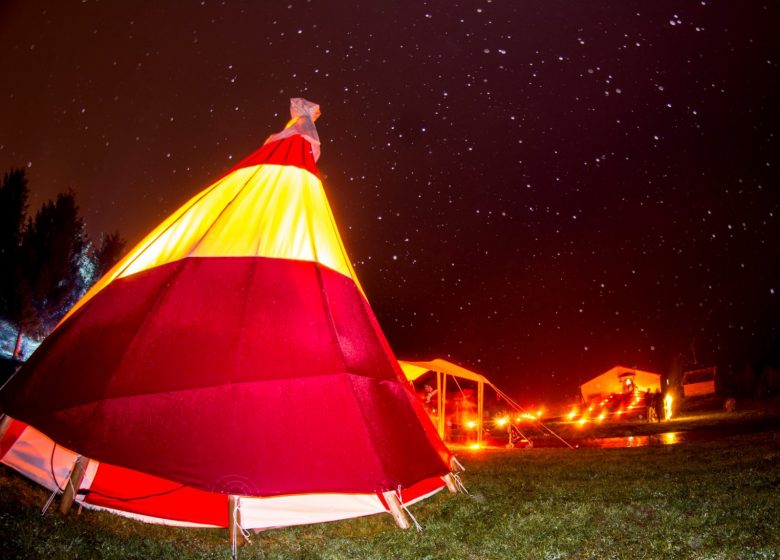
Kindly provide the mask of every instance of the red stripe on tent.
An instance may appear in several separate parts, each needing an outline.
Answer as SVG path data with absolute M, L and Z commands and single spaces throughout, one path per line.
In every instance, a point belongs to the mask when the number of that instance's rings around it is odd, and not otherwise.
M 143 515 L 158 517 L 173 520 L 227 527 L 228 523 L 228 495 L 211 493 L 184 486 L 178 483 L 131 470 L 107 464 L 101 463 L 85 499 L 86 503 Z
M 0 441 L 0 459 L 2 459 L 15 443 L 27 426 L 25 423 L 12 419 L 10 425 Z
M 445 485 L 444 481 L 439 477 L 423 480 L 413 485 L 408 488 L 402 489 L 401 493 L 402 501 L 405 503 L 412 501 L 444 487 Z
M 233 168 L 228 174 L 242 168 L 264 164 L 291 165 L 307 170 L 316 176 L 318 172 L 310 143 L 298 134 L 293 136 L 272 142 L 264 145 Z
M 401 501 L 405 504 L 413 501 L 421 497 L 443 488 L 445 484 L 441 477 L 433 477 L 421 481 L 407 488 L 401 489 Z M 389 506 L 382 493 L 378 493 L 377 495 L 385 509 L 390 510 Z
M 261 496 L 314 492 L 372 493 L 411 485 L 423 479 L 446 474 L 449 455 L 408 386 L 365 299 L 350 278 L 312 262 L 251 257 L 185 259 L 113 281 L 49 337 L 8 386 L 7 410 L 69 449 L 107 463 L 132 468 L 209 491 Z

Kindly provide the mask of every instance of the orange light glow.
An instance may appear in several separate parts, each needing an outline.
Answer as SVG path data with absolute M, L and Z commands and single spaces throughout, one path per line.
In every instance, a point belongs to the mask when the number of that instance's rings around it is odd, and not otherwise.
M 668 392 L 664 400 L 664 420 L 670 420 L 673 415 L 673 396 Z
M 578 407 L 574 406 L 572 409 L 568 414 L 567 416 L 569 420 L 573 420 L 574 418 L 578 413 Z
M 679 442 L 678 433 L 676 432 L 669 432 L 661 434 L 661 437 L 664 444 L 669 445 L 676 444 Z
M 596 420 L 598 421 L 596 422 L 603 422 L 606 416 L 606 412 L 604 411 L 602 411 L 598 416 Z
M 469 420 L 465 422 L 465 426 L 469 429 L 475 429 L 477 426 L 477 422 L 473 420 Z
M 480 444 L 476 443 L 474 443 L 470 445 L 470 448 L 474 450 L 477 450 L 481 448 Z
M 507 425 L 509 422 L 509 417 L 505 416 L 501 416 L 494 419 L 494 421 L 495 425 L 499 427 L 503 427 Z

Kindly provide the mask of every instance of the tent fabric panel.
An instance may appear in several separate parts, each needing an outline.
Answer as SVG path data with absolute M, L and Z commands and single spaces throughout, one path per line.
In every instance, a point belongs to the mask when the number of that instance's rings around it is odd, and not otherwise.
M 84 311 L 89 313 L 79 313 L 47 337 L 0 394 L 5 410 L 20 419 L 31 419 L 78 404 L 98 401 L 112 394 L 110 387 L 116 371 L 121 365 L 138 331 L 142 329 L 152 311 L 159 296 L 160 286 L 175 275 L 181 264 L 175 263 L 166 268 L 135 275 L 117 282 L 99 294 Z M 149 350 L 133 357 L 132 365 L 137 368 L 137 381 L 140 388 L 147 381 L 159 380 L 160 371 L 149 369 L 156 356 Z M 186 378 L 180 376 L 178 383 L 184 383 Z
M 105 463 L 90 460 L 88 469 L 81 486 L 88 491 L 76 498 L 88 508 L 108 511 L 142 521 L 180 526 L 201 527 L 226 527 L 228 519 L 228 495 L 202 491 L 151 475 Z M 325 493 L 286 495 L 263 498 L 241 497 L 242 524 L 246 529 L 289 526 L 338 520 L 384 512 L 386 508 L 377 493 L 357 494 Z M 24 435 L 16 438 L 17 442 L 2 462 L 37 483 L 53 491 L 56 486 L 51 474 L 50 460 L 54 443 L 51 439 L 21 422 L 15 421 L 15 426 L 20 426 Z M 409 506 L 444 487 L 441 477 L 432 477 L 402 490 L 402 501 Z M 60 487 L 64 486 L 71 468 L 78 455 L 58 445 L 53 458 L 55 476 Z
M 340 236 L 320 180 L 312 173 L 293 166 L 279 165 L 265 165 L 238 169 L 192 198 L 167 219 L 135 247 L 101 279 L 87 293 L 66 316 L 62 323 L 114 280 L 191 256 L 245 257 L 256 256 L 318 262 L 351 278 L 359 285 Z
M 371 308 L 357 286 L 346 282 L 341 276 L 331 273 L 326 269 L 319 267 L 315 269 L 322 289 L 321 294 L 332 329 L 333 336 L 338 345 L 340 353 L 348 372 L 394 380 L 406 384 L 405 379 L 389 345 Z
M 78 455 L 68 449 L 57 445 L 48 437 L 37 430 L 20 422 L 16 422 L 17 426 L 23 426 L 22 432 L 17 436 L 0 461 L 7 466 L 15 470 L 36 483 L 52 491 L 57 488 L 63 488 L 67 482 L 71 469 Z
M 196 203 L 186 203 L 187 210 L 156 229 L 150 243 L 141 242 L 140 251 L 131 251 L 123 260 L 127 263 L 115 277 L 122 277 L 190 256 L 258 256 L 319 262 L 350 277 L 353 273 L 337 230 L 321 183 L 315 175 L 291 166 L 266 165 L 236 171 L 200 195 Z
M 401 384 L 344 374 L 311 378 L 237 384 L 202 389 L 112 399 L 54 414 L 49 429 L 58 433 L 60 426 L 83 425 L 88 419 L 95 426 L 76 444 L 82 454 L 102 462 L 124 466 L 207 491 L 256 496 L 325 492 L 367 493 L 409 486 L 426 477 L 446 474 L 447 468 L 428 442 L 428 436 L 406 400 L 407 396 Z
M 406 374 L 408 379 L 412 380 L 416 379 L 428 371 L 436 371 L 445 373 L 449 375 L 478 382 L 489 383 L 488 379 L 482 375 L 452 363 L 443 359 L 438 358 L 431 361 L 405 361 L 401 364 Z M 408 377 L 412 375 L 415 377 Z
M 219 256 L 254 256 L 300 260 L 318 262 L 349 277 L 355 277 L 331 213 L 322 184 L 316 176 L 294 167 L 287 166 L 265 165 L 258 168 L 247 183 L 214 219 L 205 235 L 198 237 L 198 243 L 185 255 L 202 257 Z
M 229 173 L 243 168 L 266 164 L 287 165 L 298 167 L 316 175 L 318 173 L 311 145 L 308 141 L 297 133 L 291 137 L 267 143 L 236 165 Z
M 637 388 L 644 391 L 650 390 L 652 392 L 661 390 L 661 375 L 659 374 L 652 373 L 639 370 L 634 370 L 635 373 L 634 382 Z
M 584 383 L 580 387 L 580 392 L 585 400 L 589 400 L 593 398 L 602 398 L 610 394 L 622 392 L 622 386 L 618 377 L 621 368 L 616 367 L 609 370 Z
M 150 268 L 181 259 L 192 254 L 203 240 L 210 233 L 221 216 L 221 211 L 243 193 L 257 173 L 257 169 L 250 168 L 241 170 L 223 179 L 217 184 L 196 196 L 197 202 L 186 202 L 186 212 L 173 214 L 177 217 L 172 220 L 167 220 L 151 234 L 152 238 L 149 243 L 142 242 L 143 250 L 130 252 L 123 259 L 126 263 L 117 277 L 125 277 Z M 245 254 L 251 254 L 251 248 L 244 247 Z
M 181 238 L 172 234 L 171 230 L 182 220 L 187 223 L 192 221 L 186 217 L 192 213 L 203 215 L 203 210 L 213 210 L 213 205 L 203 201 L 217 190 L 217 196 L 234 195 L 254 170 L 249 169 L 222 179 L 195 195 L 179 208 L 136 245 L 90 288 L 87 292 L 64 316 L 57 327 L 64 323 L 95 296 L 118 278 L 129 276 L 141 270 L 151 268 L 156 264 L 163 264 L 165 260 L 161 253 L 167 254 L 171 261 L 182 258 L 185 252 L 181 251 L 175 258 L 171 255 L 172 249 L 187 244 Z M 187 238 L 186 230 L 178 229 Z
M 137 521 L 168 526 L 191 528 L 216 528 L 216 525 L 197 523 L 179 520 L 173 520 L 155 516 L 139 514 L 121 509 L 111 508 L 96 505 L 85 502 L 80 502 L 84 507 L 95 511 L 103 511 Z
M 16 395 L 5 405 L 30 420 L 53 411 L 114 397 L 142 393 L 166 392 L 243 381 L 317 375 L 346 371 L 394 380 L 397 376 L 383 352 L 384 339 L 361 295 L 348 277 L 307 262 L 254 258 L 191 258 L 117 280 L 97 296 L 87 309 L 50 335 L 8 386 Z M 348 308 L 361 308 L 357 313 L 347 312 Z M 359 357 L 356 348 L 371 358 Z M 331 315 L 327 308 L 341 309 Z
M 228 520 L 228 495 L 206 492 L 132 470 L 91 460 L 81 487 L 88 491 L 76 498 L 88 508 L 107 511 L 142 521 L 187 527 L 226 527 Z M 267 528 L 330 521 L 384 512 L 385 510 L 376 494 L 309 494 L 263 498 L 242 497 L 241 501 L 242 523 L 245 528 Z M 51 491 L 56 488 L 50 465 L 54 443 L 51 439 L 21 422 L 15 421 L 12 430 L 20 428 L 24 436 L 14 438 L 16 442 L 1 462 Z M 55 476 L 60 487 L 65 485 L 71 468 L 78 455 L 58 445 L 53 458 Z M 415 484 L 410 491 L 420 487 Z M 409 497 L 405 502 L 412 503 Z
M 414 381 L 429 371 L 431 371 L 429 368 L 420 366 L 414 363 L 401 360 L 399 360 L 399 365 L 400 365 L 405 376 L 409 381 Z
M 386 511 L 376 494 L 346 494 L 325 493 L 321 494 L 307 494 L 280 496 L 268 498 L 240 497 L 241 524 L 246 529 L 260 529 L 291 526 L 335 521 L 385 512 Z
M 619 376 L 624 373 L 630 373 L 634 375 L 636 386 L 642 390 L 650 389 L 652 391 L 661 390 L 660 382 L 661 378 L 660 374 L 620 366 L 616 366 L 585 383 L 580 386 L 580 390 L 583 397 L 586 400 L 603 397 L 613 393 L 620 393 L 623 389 Z
M 386 512 L 387 508 L 381 496 L 376 494 L 304 494 L 264 498 L 240 497 L 240 512 L 243 529 L 266 529 L 336 521 Z M 115 509 L 97 505 L 86 501 L 83 506 L 92 509 L 106 511 L 143 522 L 184 527 L 224 527 L 224 525 L 205 524 L 136 513 L 127 509 Z M 411 497 L 406 497 L 406 492 L 402 493 L 403 503 L 408 506 L 426 498 L 441 490 L 443 486 L 432 487 L 425 484 L 427 492 Z
M 84 499 L 86 504 L 158 518 L 219 527 L 228 527 L 228 496 L 224 494 L 212 493 L 185 486 L 180 483 L 167 480 L 137 471 L 105 463 L 101 463 Z
M 213 491 L 263 495 L 317 491 L 370 492 L 413 483 L 424 477 L 447 473 L 448 453 L 383 348 L 386 343 L 363 297 L 347 277 L 312 263 L 267 259 L 189 259 L 119 280 L 96 297 L 90 306 L 47 339 L 31 361 L 32 369 L 22 369 L 12 381 L 15 397 L 5 404 L 13 414 L 85 456 Z M 274 457 L 285 456 L 295 443 L 312 452 L 294 455 L 305 472 L 279 466 Z M 220 479 L 225 471 L 248 479 L 252 491 L 235 491 L 229 480 Z M 139 325 L 132 294 L 140 294 L 143 302 L 149 293 L 160 294 L 140 307 L 149 310 Z M 86 369 L 104 375 L 77 387 L 65 380 L 79 378 Z M 347 459 L 333 442 L 349 441 Z M 355 347 L 375 361 L 357 359 L 350 353 Z M 312 467 L 312 457 L 323 458 L 325 465 Z M 275 463 L 280 472 L 269 473 L 267 463 Z M 113 321 L 104 321 L 99 310 L 104 308 Z M 132 328 L 124 324 L 124 309 Z
M 406 506 L 412 505 L 427 498 L 443 489 L 446 485 L 440 477 L 423 480 L 412 486 L 401 491 L 402 502 Z
M 3 417 L 3 419 L 9 422 L 5 431 L 0 439 L 0 459 L 2 459 L 22 434 L 28 426 L 25 423 L 15 420 L 7 416 Z
M 330 306 L 334 327 L 339 340 L 339 345 L 350 372 L 383 377 L 387 376 L 397 382 L 406 398 L 407 403 L 434 450 L 444 464 L 448 465 L 451 453 L 441 439 L 422 405 L 409 384 L 367 301 L 362 299 L 362 305 L 346 306 L 335 304 Z M 367 323 L 371 325 L 371 331 L 363 330 L 364 333 L 373 331 L 375 338 L 370 338 L 371 345 L 366 344 L 368 338 L 360 335 L 360 331 L 352 333 L 352 329 Z M 329 283 L 339 279 L 336 275 L 323 276 L 323 284 L 326 288 L 326 293 L 337 293 L 337 288 Z M 393 410 L 388 410 L 388 417 L 392 416 Z M 426 476 L 435 474 L 432 470 Z M 380 402 L 377 407 L 386 404 Z M 377 365 L 386 367 L 378 369 Z
M 422 480 L 411 486 L 400 490 L 400 502 L 405 506 L 411 505 L 428 497 L 444 488 L 446 485 L 441 477 L 433 477 Z M 386 511 L 391 511 L 383 495 L 379 493 L 377 496 Z

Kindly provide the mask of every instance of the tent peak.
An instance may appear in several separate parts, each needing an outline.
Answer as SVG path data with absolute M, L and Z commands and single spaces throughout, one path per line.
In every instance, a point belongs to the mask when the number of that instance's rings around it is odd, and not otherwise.
M 315 162 L 318 161 L 320 154 L 320 141 L 317 130 L 314 124 L 321 114 L 320 105 L 302 98 L 292 98 L 290 101 L 290 109 L 291 119 L 283 131 L 272 135 L 266 140 L 265 145 L 269 143 L 296 135 L 300 135 L 311 144 L 312 152 Z
M 303 98 L 290 98 L 290 112 L 292 118 L 305 117 L 311 118 L 312 122 L 317 120 L 321 114 L 321 112 L 319 104 L 309 101 Z

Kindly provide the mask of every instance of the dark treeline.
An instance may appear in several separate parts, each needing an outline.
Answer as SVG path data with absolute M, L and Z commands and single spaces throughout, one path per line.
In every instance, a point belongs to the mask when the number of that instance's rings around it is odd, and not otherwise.
M 67 312 L 95 281 L 120 259 L 125 249 L 125 242 L 117 232 L 102 236 L 96 244 L 87 237 L 84 219 L 80 217 L 75 195 L 72 191 L 58 194 L 56 199 L 45 202 L 33 216 L 28 213 L 29 188 L 24 169 L 13 169 L 4 174 L 0 188 L 0 317 L 17 329 L 13 355 L 18 358 L 23 336 L 39 339 L 47 335 Z

